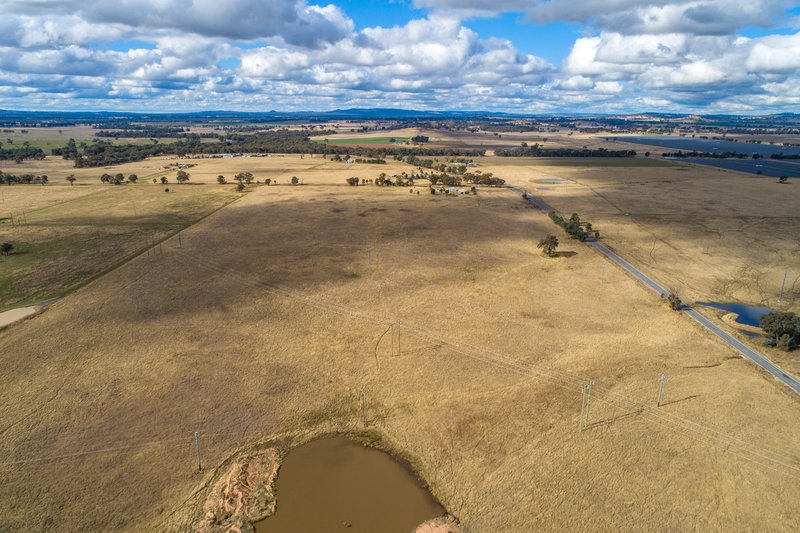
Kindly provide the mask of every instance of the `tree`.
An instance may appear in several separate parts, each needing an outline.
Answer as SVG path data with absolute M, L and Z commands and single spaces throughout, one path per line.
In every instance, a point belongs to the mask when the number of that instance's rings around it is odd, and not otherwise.
M 135 174 L 130 174 L 128 177 L 128 182 L 135 184 L 138 180 L 138 176 Z
M 112 179 L 112 176 L 109 174 L 105 173 L 100 176 L 101 183 L 110 183 Z
M 346 179 L 347 183 L 351 186 L 358 186 L 360 181 L 358 177 L 351 177 Z
M 254 178 L 253 174 L 249 172 L 242 172 L 235 175 L 235 179 L 239 182 L 241 183 L 243 182 L 249 185 L 253 182 Z
M 179 170 L 176 175 L 176 180 L 181 184 L 185 184 L 185 182 L 189 181 L 190 174 L 189 173 L 184 171 L 185 170 Z
M 8 256 L 11 254 L 14 247 L 12 243 L 5 242 L 0 245 L 0 255 Z
M 780 176 L 778 179 L 778 183 L 784 184 L 788 183 L 788 176 Z
M 296 176 L 292 176 L 291 180 L 291 184 L 293 185 L 297 185 L 299 182 L 298 178 Z
M 224 184 L 226 183 L 226 179 L 223 175 L 219 175 L 218 174 L 217 179 L 218 184 Z
M 555 251 L 559 244 L 558 238 L 554 235 L 549 235 L 543 239 L 539 241 L 537 247 L 542 249 L 545 254 L 550 257 L 554 257 L 557 255 Z
M 166 176 L 161 176 L 160 180 L 161 184 L 167 184 L 168 182 L 168 180 Z
M 266 185 L 270 185 L 272 183 L 272 179 L 268 178 L 266 178 L 264 182 Z
M 670 290 L 669 294 L 666 297 L 666 299 L 670 308 L 675 311 L 680 311 L 683 307 L 683 303 L 681 299 L 675 290 Z
M 71 174 L 66 177 L 66 180 L 71 183 L 70 184 L 72 186 L 77 179 L 74 174 Z
M 245 189 L 245 185 L 243 183 L 239 182 L 236 187 L 236 191 L 240 192 L 244 190 Z
M 775 346 L 786 351 L 796 348 L 800 343 L 800 317 L 794 313 L 790 312 L 774 312 L 762 316 L 760 320 L 761 326 L 765 334 L 765 339 L 764 343 L 769 346 Z

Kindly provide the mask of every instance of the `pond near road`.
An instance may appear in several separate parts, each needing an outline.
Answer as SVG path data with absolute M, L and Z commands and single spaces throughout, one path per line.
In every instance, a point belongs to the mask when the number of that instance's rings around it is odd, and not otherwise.
M 291 451 L 282 463 L 276 483 L 277 510 L 273 515 L 255 525 L 257 533 L 312 531 L 385 532 L 409 533 L 426 520 L 445 514 L 445 510 L 407 469 L 384 452 L 366 447 L 345 437 L 334 437 L 313 441 Z
M 760 322 L 761 317 L 772 312 L 772 310 L 766 307 L 752 306 L 736 303 L 702 302 L 695 302 L 699 305 L 724 310 L 738 315 L 735 321 L 741 324 L 754 327 L 761 327 Z

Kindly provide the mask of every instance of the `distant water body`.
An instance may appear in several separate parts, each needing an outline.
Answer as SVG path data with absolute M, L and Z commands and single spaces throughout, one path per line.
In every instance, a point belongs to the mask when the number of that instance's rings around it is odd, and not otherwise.
M 800 155 L 800 147 L 788 147 L 749 143 L 674 136 L 621 136 L 617 137 L 606 137 L 607 140 L 615 140 L 644 145 L 660 147 L 672 151 L 693 151 L 713 153 L 734 152 L 752 155 L 758 154 L 764 157 L 759 159 L 725 159 L 703 158 L 674 158 L 678 161 L 713 166 L 718 168 L 774 177 L 784 176 L 793 177 L 800 177 L 800 161 L 786 160 L 772 160 L 768 158 L 773 154 L 781 152 L 787 155 Z
M 788 147 L 773 145 L 696 138 L 675 136 L 619 136 L 617 137 L 604 137 L 608 140 L 617 140 L 631 143 L 662 147 L 673 150 L 708 152 L 712 153 L 733 152 L 749 154 L 758 154 L 765 157 L 781 152 L 787 155 L 800 155 L 800 147 Z

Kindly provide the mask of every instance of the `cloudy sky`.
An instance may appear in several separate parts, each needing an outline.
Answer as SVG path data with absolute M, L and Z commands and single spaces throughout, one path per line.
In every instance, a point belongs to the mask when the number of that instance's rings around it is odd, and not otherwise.
M 0 109 L 231 110 L 324 110 L 355 107 L 398 107 L 416 109 L 504 110 L 522 112 L 629 112 L 644 111 L 745 113 L 800 112 L 800 2 L 789 0 L 341 0 L 317 3 L 313 0 L 0 0 Z

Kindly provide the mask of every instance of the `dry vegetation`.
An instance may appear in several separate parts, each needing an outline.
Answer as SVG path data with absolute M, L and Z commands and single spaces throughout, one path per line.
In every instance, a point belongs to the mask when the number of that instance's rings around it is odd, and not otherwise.
M 191 170 L 193 183 L 244 170 L 285 183 L 294 174 L 307 185 L 259 187 L 182 232 L 182 250 L 175 236 L 163 243 L 163 255 L 142 254 L 49 307 L 45 312 L 0 332 L 0 403 L 0 509 L 10 530 L 175 530 L 187 528 L 201 508 L 217 467 L 230 464 L 238 450 L 270 446 L 283 435 L 358 430 L 358 390 L 368 390 L 370 426 L 387 447 L 409 459 L 443 505 L 471 531 L 581 529 L 683 530 L 796 529 L 794 506 L 800 495 L 800 415 L 796 398 L 584 246 L 569 241 L 560 248 L 577 254 L 557 259 L 542 257 L 534 243 L 557 228 L 510 191 L 481 189 L 477 196 L 450 197 L 409 194 L 408 189 L 345 186 L 346 176 L 373 177 L 393 166 L 349 166 L 313 158 L 275 158 L 203 161 Z M 641 242 L 645 215 L 671 214 L 627 198 L 625 191 L 647 190 L 643 169 L 601 169 L 605 178 L 589 178 L 589 170 L 563 168 L 531 169 L 522 164 L 496 168 L 500 176 L 523 183 L 542 174 L 562 175 L 614 190 L 612 178 L 627 176 L 619 204 L 633 203 L 635 225 L 601 204 L 587 184 L 547 193 L 549 201 L 587 213 L 614 246 Z M 37 212 L 79 227 L 105 199 L 146 189 L 143 184 L 101 190 Z M 120 207 L 111 210 L 130 224 L 185 223 L 196 216 L 197 203 L 171 205 L 148 223 Z M 595 378 L 589 429 L 579 434 L 580 384 Z M 663 217 L 653 228 L 671 224 L 679 239 L 695 238 L 689 223 Z M 659 167 L 674 183 L 657 185 L 661 202 L 686 173 Z M 387 328 L 400 319 L 401 354 L 392 356 Z M 206 471 L 196 474 L 193 432 L 200 431 Z M 668 374 L 664 406 L 654 408 L 658 375 Z M 177 187 L 176 198 L 216 190 L 207 185 Z M 736 207 L 723 190 L 716 196 L 728 210 Z M 29 188 L 31 202 L 48 187 Z M 773 216 L 792 217 L 773 204 Z
M 9 212 L 0 222 L 0 241 L 14 244 L 14 254 L 0 258 L 0 311 L 35 303 L 64 294 L 138 253 L 145 252 L 154 244 L 239 197 L 230 187 L 209 186 L 195 187 L 174 187 L 167 195 L 163 186 L 142 183 L 135 185 L 116 186 L 22 185 L 4 187 L 2 204 Z
M 685 301 L 730 301 L 800 312 L 800 216 L 796 207 L 800 204 L 800 185 L 778 185 L 774 179 L 695 165 L 671 164 L 656 160 L 648 162 L 653 168 L 630 168 L 628 161 L 619 166 L 598 166 L 588 161 L 565 160 L 559 161 L 492 158 L 483 162 L 488 169 L 542 197 L 557 209 L 567 213 L 578 212 L 603 232 L 605 242 L 664 285 L 679 288 Z M 795 374 L 800 374 L 800 357 L 762 347 L 759 341 L 741 336 Z M 572 181 L 567 184 L 549 184 L 538 182 L 544 178 L 558 178 Z M 788 275 L 783 299 L 777 300 L 785 271 Z M 722 312 L 699 308 L 711 316 L 722 316 Z

